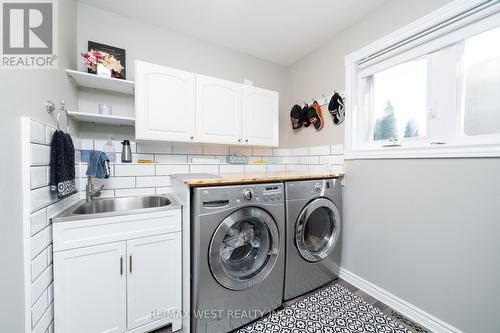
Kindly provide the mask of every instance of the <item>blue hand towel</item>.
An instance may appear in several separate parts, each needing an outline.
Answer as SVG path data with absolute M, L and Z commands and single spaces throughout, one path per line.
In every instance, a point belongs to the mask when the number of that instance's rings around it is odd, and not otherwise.
M 109 178 L 109 175 L 106 175 L 104 168 L 104 162 L 109 160 L 105 153 L 101 151 L 96 151 L 94 150 L 90 152 L 90 153 L 86 175 L 89 176 L 97 178 L 105 179 Z

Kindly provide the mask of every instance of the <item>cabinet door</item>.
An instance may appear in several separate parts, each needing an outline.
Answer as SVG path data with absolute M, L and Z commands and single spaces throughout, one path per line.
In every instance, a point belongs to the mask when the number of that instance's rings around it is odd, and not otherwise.
M 94 246 L 78 249 L 59 252 L 54 253 L 54 293 L 55 332 L 88 333 L 116 333 L 126 331 L 126 274 L 125 269 L 126 245 L 124 241 L 116 243 Z
M 196 141 L 205 142 L 227 144 L 237 144 L 241 142 L 241 121 L 242 99 L 242 85 L 238 83 L 223 80 L 201 75 L 196 75 Z
M 195 74 L 144 62 L 135 61 L 135 103 L 136 125 L 136 140 L 187 141 L 193 141 L 195 129 Z
M 181 304 L 181 243 L 180 232 L 136 239 L 127 241 L 127 276 L 127 290 L 128 326 L 129 330 L 156 320 L 151 315 L 151 311 L 182 311 Z
M 250 86 L 243 85 L 243 144 L 265 146 L 278 146 L 279 140 L 279 95 L 277 92 Z

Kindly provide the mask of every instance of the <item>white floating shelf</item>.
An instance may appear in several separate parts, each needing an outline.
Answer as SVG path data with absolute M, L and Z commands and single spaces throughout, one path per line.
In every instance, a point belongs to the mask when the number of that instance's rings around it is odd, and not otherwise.
M 135 126 L 135 118 L 131 117 L 116 116 L 110 115 L 105 115 L 90 113 L 79 112 L 73 111 L 68 111 L 69 116 L 73 119 L 82 122 L 88 122 L 93 123 L 114 125 L 131 126 Z
M 71 70 L 67 69 L 66 72 L 67 75 L 73 84 L 77 87 L 83 87 L 104 90 L 126 94 L 134 94 L 134 81 L 125 80 L 114 78 L 110 78 L 102 77 L 97 75 L 79 71 Z

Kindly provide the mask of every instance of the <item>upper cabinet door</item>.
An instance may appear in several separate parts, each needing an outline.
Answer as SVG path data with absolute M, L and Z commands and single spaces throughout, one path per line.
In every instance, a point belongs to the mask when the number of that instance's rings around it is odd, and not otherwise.
M 195 74 L 175 69 L 139 61 L 135 61 L 135 102 L 136 124 L 136 140 L 182 141 L 187 142 L 194 141 L 195 129 Z
M 155 310 L 166 311 L 173 314 L 182 312 L 182 297 L 181 293 L 182 287 L 181 276 L 182 272 L 181 261 L 182 256 L 181 249 L 181 232 L 143 238 L 127 240 L 127 294 L 128 330 L 156 321 L 151 315 L 151 311 Z M 172 318 L 164 317 L 171 323 Z M 182 319 L 178 317 L 173 319 L 174 321 Z M 178 326 L 177 322 L 174 327 Z
M 248 145 L 269 146 L 278 146 L 279 142 L 279 96 L 278 92 L 268 90 L 251 86 L 243 85 L 243 143 Z
M 241 143 L 241 122 L 242 100 L 242 85 L 237 83 L 201 75 L 196 75 L 196 140 L 200 142 L 205 142 L 227 144 L 237 144 Z

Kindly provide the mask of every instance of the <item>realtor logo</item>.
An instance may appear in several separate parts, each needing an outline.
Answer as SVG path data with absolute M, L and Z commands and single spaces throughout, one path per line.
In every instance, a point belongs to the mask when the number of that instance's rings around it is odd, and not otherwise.
M 57 12 L 56 10 L 57 0 L 34 0 L 27 2 L 20 0 L 0 0 L 2 24 L 1 25 L 2 31 L 1 35 L 2 41 L 1 68 L 57 68 L 57 29 L 56 22 Z

